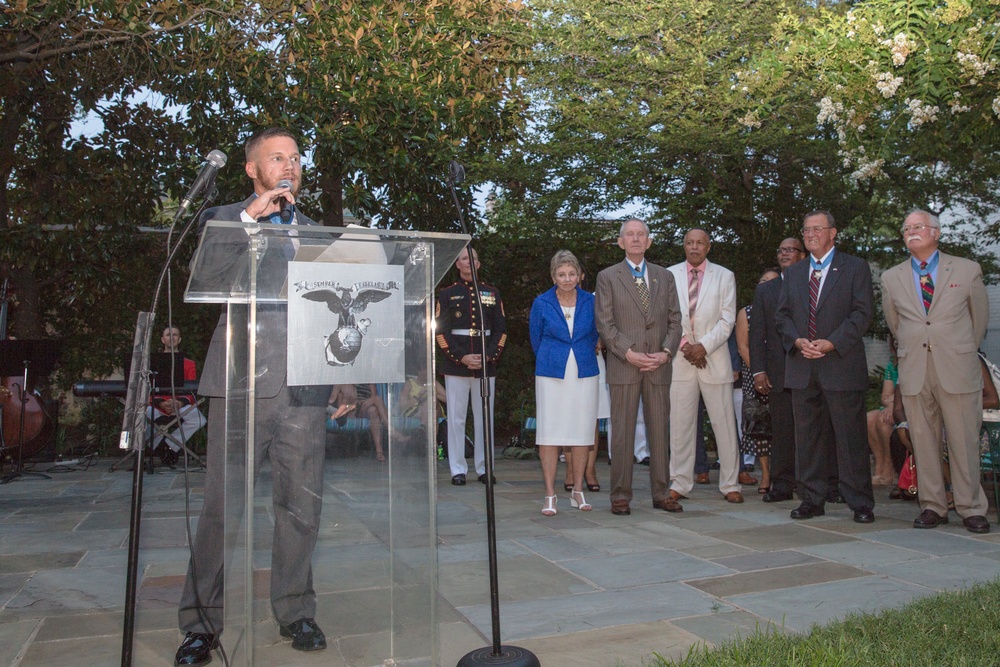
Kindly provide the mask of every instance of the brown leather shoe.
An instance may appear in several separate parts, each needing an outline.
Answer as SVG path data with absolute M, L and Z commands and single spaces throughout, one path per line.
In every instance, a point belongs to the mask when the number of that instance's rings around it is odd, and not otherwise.
M 950 523 L 948 515 L 943 516 L 939 515 L 934 511 L 930 509 L 924 509 L 921 513 L 913 522 L 914 528 L 923 529 L 931 529 L 941 525 Z
M 694 480 L 696 484 L 701 484 L 706 485 L 710 483 L 709 473 L 700 473 L 696 474 Z
M 754 477 L 747 472 L 740 472 L 738 476 L 738 482 L 743 485 L 755 485 L 758 483 L 758 479 Z
M 979 515 L 975 515 L 963 518 L 963 523 L 966 529 L 971 532 L 981 534 L 988 533 L 990 530 L 990 525 L 985 516 Z
M 677 500 L 673 496 L 677 492 L 671 491 L 671 496 L 654 501 L 653 504 L 654 508 L 663 510 L 669 512 L 682 512 L 683 508 Z M 683 497 L 678 494 L 677 497 Z
M 733 491 L 725 494 L 726 501 L 730 503 L 739 504 L 744 502 L 744 498 L 741 492 Z
M 611 513 L 615 515 L 630 515 L 630 508 L 628 500 L 621 499 L 612 501 Z
M 687 499 L 687 497 L 681 494 L 675 490 L 671 489 L 669 492 L 669 499 L 675 502 L 683 499 Z

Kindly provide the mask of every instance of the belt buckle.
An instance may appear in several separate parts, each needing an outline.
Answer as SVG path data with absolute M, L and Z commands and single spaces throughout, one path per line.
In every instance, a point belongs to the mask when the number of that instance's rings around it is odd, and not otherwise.
M 480 332 L 480 330 L 473 328 L 472 327 L 469 331 L 469 335 L 472 336 L 478 336 Z

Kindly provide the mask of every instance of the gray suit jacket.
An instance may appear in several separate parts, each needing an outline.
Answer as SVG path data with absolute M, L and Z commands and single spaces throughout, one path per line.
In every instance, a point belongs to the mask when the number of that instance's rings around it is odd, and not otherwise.
M 258 341 L 256 362 L 257 372 L 255 390 L 257 398 L 270 398 L 275 396 L 285 383 L 287 351 L 287 308 L 285 304 L 259 304 L 258 309 Z M 208 350 L 199 384 L 199 394 L 211 397 L 224 397 L 226 387 L 226 345 L 227 311 L 223 308 Z M 224 234 L 217 237 L 222 243 L 202 249 L 207 254 L 205 265 L 214 267 L 219 281 L 227 282 L 226 276 L 243 264 L 246 247 L 246 234 L 237 228 L 230 237 Z M 281 247 L 271 247 L 266 250 L 259 263 L 259 273 L 267 275 L 287 275 L 287 257 Z M 253 201 L 251 197 L 238 204 L 226 205 L 206 210 L 199 223 L 203 226 L 209 220 L 240 221 L 240 214 Z M 296 211 L 296 223 L 303 225 L 318 224 Z
M 828 340 L 835 346 L 834 350 L 818 360 L 805 359 L 794 345 L 795 339 L 808 337 L 810 263 L 807 259 L 793 265 L 786 270 L 779 296 L 776 326 L 787 354 L 784 387 L 791 389 L 803 389 L 807 387 L 813 365 L 817 367 L 820 386 L 824 389 L 835 391 L 865 391 L 868 386 L 867 362 L 862 338 L 867 331 L 873 318 L 873 292 L 871 270 L 866 261 L 835 249 L 830 268 L 819 295 L 816 314 L 816 338 Z
M 681 336 L 681 316 L 674 280 L 669 271 L 658 265 L 646 263 L 650 295 L 649 312 L 643 309 L 628 262 L 624 261 L 605 269 L 598 274 L 595 296 L 595 316 L 598 332 L 609 353 L 607 360 L 607 383 L 612 384 L 638 384 L 641 380 L 641 372 L 624 358 L 629 349 L 642 353 L 655 353 L 668 348 L 672 357 L 676 356 Z M 667 363 L 652 372 L 652 383 L 657 384 L 670 384 L 673 363 Z
M 885 272 L 881 278 L 884 313 L 889 327 L 896 339 L 900 389 L 903 395 L 916 395 L 924 385 L 928 357 L 933 354 L 935 368 L 942 387 L 950 393 L 968 393 L 982 390 L 982 376 L 977 351 L 985 335 L 989 314 L 988 300 L 979 263 L 970 260 L 940 253 L 934 294 L 929 311 L 925 312 L 922 302 L 918 296 L 909 259 Z

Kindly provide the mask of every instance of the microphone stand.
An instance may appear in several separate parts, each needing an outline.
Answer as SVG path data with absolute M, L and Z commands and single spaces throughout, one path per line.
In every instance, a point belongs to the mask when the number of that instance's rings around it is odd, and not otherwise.
M 494 492 L 494 440 L 491 425 L 493 421 L 490 399 L 491 395 L 487 363 L 485 324 L 475 261 L 470 244 L 465 247 L 471 269 L 474 295 L 473 306 L 478 313 L 480 325 L 479 338 L 479 348 L 483 365 L 480 381 L 481 389 L 486 474 L 486 504 L 492 638 L 492 645 L 471 651 L 461 658 L 456 667 L 471 667 L 479 665 L 503 665 L 507 667 L 541 667 L 538 658 L 531 652 L 520 647 L 501 644 L 499 605 L 499 593 Z M 452 161 L 449 166 L 448 182 L 463 233 L 469 234 L 457 195 L 456 185 L 464 180 L 465 170 L 457 161 Z
M 168 255 L 157 281 L 150 311 L 139 313 L 134 341 L 131 376 L 128 380 L 128 390 L 119 447 L 123 449 L 131 448 L 136 454 L 133 472 L 126 582 L 126 595 L 124 612 L 121 656 L 120 667 L 132 666 L 139 563 L 139 541 L 141 521 L 145 440 L 148 436 L 145 418 L 145 410 L 151 394 L 149 350 L 154 319 L 164 278 L 184 239 L 203 212 L 214 200 L 218 193 L 214 186 L 214 175 L 206 187 L 208 192 L 202 204 L 182 231 L 175 245 L 168 250 Z M 186 210 L 182 206 L 175 217 L 174 225 Z

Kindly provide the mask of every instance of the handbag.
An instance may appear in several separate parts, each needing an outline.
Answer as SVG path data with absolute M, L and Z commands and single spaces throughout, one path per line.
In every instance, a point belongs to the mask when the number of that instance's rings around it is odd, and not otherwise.
M 758 396 L 745 396 L 742 407 L 742 430 L 745 435 L 758 440 L 771 437 L 771 418 L 768 406 Z
M 909 454 L 904 461 L 902 468 L 899 474 L 898 486 L 903 491 L 908 493 L 912 496 L 917 495 L 917 475 L 913 455 Z

